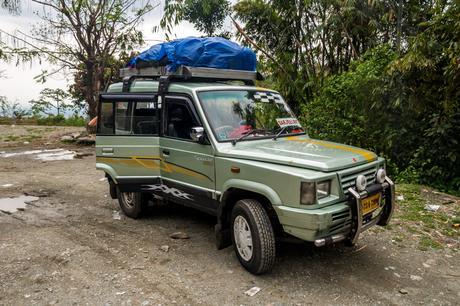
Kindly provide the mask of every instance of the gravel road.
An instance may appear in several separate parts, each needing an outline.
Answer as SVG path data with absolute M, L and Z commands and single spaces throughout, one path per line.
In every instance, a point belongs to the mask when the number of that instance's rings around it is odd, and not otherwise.
M 214 219 L 204 214 L 172 204 L 154 204 L 145 218 L 138 220 L 127 219 L 119 210 L 118 203 L 110 198 L 103 173 L 95 170 L 95 155 L 71 160 L 46 161 L 34 159 L 32 154 L 0 158 L 0 198 L 14 197 L 25 195 L 39 197 L 23 210 L 12 213 L 0 213 L 0 305 L 81 305 L 169 305 L 173 304 L 188 305 L 310 305 L 426 304 L 458 305 L 460 298 L 460 257 L 457 251 L 448 248 L 424 251 L 417 249 L 412 241 L 394 241 L 395 230 L 374 229 L 366 233 L 356 247 L 350 249 L 342 245 L 319 248 L 306 244 L 279 243 L 278 248 L 278 259 L 274 270 L 268 275 L 254 276 L 245 271 L 238 262 L 231 247 L 220 251 L 214 247 Z M 14 152 L 59 148 L 92 154 L 94 147 L 79 147 L 61 144 L 57 141 L 44 144 L 38 140 L 34 143 L 0 146 L 0 151 Z M 179 231 L 186 233 L 190 239 L 172 239 L 169 235 Z M 255 296 L 246 296 L 244 292 L 255 286 L 261 289 Z

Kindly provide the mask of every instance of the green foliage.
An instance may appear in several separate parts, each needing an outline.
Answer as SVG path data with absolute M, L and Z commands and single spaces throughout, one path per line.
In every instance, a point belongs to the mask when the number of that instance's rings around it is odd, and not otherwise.
M 167 0 L 165 4 L 164 13 L 160 23 L 160 27 L 165 30 L 167 39 L 171 36 L 173 26 L 177 25 L 182 21 L 187 21 L 193 24 L 197 30 L 203 32 L 208 36 L 229 36 L 229 33 L 216 33 L 223 25 L 225 19 L 230 12 L 230 3 L 226 0 Z
M 44 114 L 47 115 L 56 115 L 58 116 L 67 111 L 73 110 L 75 113 L 79 113 L 79 108 L 77 104 L 69 103 L 70 94 L 63 90 L 58 88 L 57 89 L 45 88 L 40 92 L 40 96 L 38 100 L 32 100 L 28 103 L 32 104 L 31 109 L 32 113 L 36 115 Z
M 448 33 L 443 34 L 437 31 L 437 23 L 433 23 L 426 31 L 412 39 L 407 53 L 400 57 L 387 46 L 383 45 L 369 51 L 351 65 L 349 71 L 328 78 L 312 102 L 304 105 L 301 117 L 311 136 L 335 140 L 370 149 L 388 158 L 390 171 L 401 181 L 423 183 L 457 193 L 460 191 L 460 149 L 459 145 L 460 125 L 460 103 L 458 85 L 460 68 L 453 66 L 459 54 L 456 44 L 452 44 Z M 452 27 L 447 28 L 443 25 L 452 20 L 440 17 L 439 22 L 444 31 L 452 31 L 452 36 L 460 30 Z M 430 47 L 425 50 L 419 44 Z M 447 11 L 442 15 L 451 13 Z M 444 37 L 444 41 L 438 37 Z
M 62 115 L 50 115 L 48 116 L 35 116 L 34 118 L 36 119 L 37 125 L 54 126 L 84 126 L 86 125 L 86 121 L 83 117 L 76 115 L 67 118 Z

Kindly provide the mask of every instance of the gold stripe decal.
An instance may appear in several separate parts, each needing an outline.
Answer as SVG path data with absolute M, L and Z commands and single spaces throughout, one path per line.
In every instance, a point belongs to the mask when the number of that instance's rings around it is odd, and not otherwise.
M 194 177 L 198 179 L 206 179 L 212 181 L 209 177 L 205 175 L 195 171 L 166 162 L 161 157 L 157 156 L 130 156 L 129 158 L 103 157 L 96 157 L 96 161 L 106 163 L 112 163 L 123 164 L 131 166 L 140 166 L 147 169 L 157 170 L 161 170 L 170 173 L 179 173 L 188 176 Z
M 323 141 L 310 139 L 302 139 L 297 136 L 292 136 L 285 138 L 289 141 L 301 142 L 305 143 L 309 143 L 317 145 L 328 148 L 341 150 L 344 151 L 355 153 L 361 155 L 364 159 L 368 161 L 372 161 L 376 159 L 377 156 L 372 152 L 362 149 L 347 146 L 338 144 L 331 143 Z

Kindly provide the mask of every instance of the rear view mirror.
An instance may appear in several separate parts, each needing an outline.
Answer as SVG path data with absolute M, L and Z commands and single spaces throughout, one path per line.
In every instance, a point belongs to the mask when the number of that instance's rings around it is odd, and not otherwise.
M 203 144 L 205 143 L 205 132 L 203 127 L 192 127 L 191 129 L 190 136 L 192 140 L 198 143 Z

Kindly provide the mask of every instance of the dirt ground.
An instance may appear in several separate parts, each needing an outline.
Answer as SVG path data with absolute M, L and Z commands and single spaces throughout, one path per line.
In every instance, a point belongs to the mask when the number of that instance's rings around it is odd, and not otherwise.
M 110 198 L 103 173 L 95 170 L 95 154 L 72 160 L 50 161 L 35 160 L 31 154 L 0 158 L 0 198 L 30 195 L 40 197 L 21 211 L 10 214 L 0 212 L 0 305 L 81 305 L 169 305 L 173 304 L 188 305 L 315 305 L 424 304 L 457 305 L 460 298 L 460 261 L 457 231 L 440 247 L 420 248 L 419 235 L 406 231 L 397 212 L 395 224 L 389 229 L 377 228 L 365 233 L 359 243 L 353 249 L 340 245 L 318 248 L 308 244 L 279 243 L 277 251 L 278 259 L 273 272 L 262 276 L 252 276 L 241 267 L 231 247 L 218 251 L 214 244 L 214 219 L 204 214 L 172 204 L 154 205 L 146 218 L 138 220 L 127 219 L 119 210 L 117 201 Z M 30 150 L 63 148 L 83 153 L 94 153 L 94 147 L 79 147 L 59 142 L 60 135 L 81 130 L 77 128 L 0 127 L 0 151 L 15 152 Z M 21 138 L 2 142 L 8 135 L 27 134 L 27 128 L 32 129 L 38 137 L 25 141 Z M 177 240 L 170 238 L 170 234 L 178 231 L 186 232 L 191 239 Z M 260 287 L 261 291 L 251 297 L 243 293 L 254 286 Z M 460 205 L 457 197 L 448 205 Z

